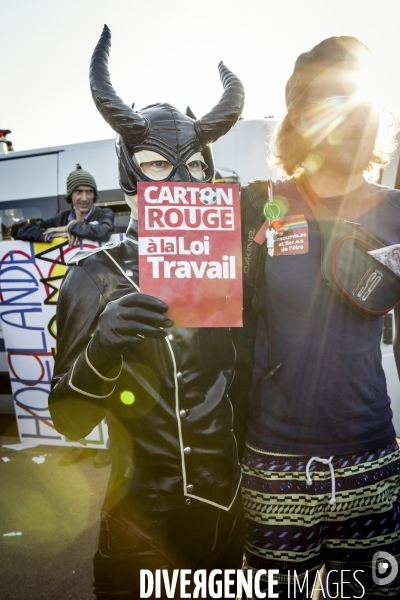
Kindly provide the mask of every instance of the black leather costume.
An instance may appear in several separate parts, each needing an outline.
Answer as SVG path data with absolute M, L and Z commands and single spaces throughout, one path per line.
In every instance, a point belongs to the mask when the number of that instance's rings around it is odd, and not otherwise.
M 163 340 L 146 339 L 137 349 L 125 352 L 122 370 L 115 381 L 107 381 L 94 371 L 86 357 L 86 351 L 101 314 L 107 303 L 131 292 L 138 281 L 137 222 L 133 220 L 123 243 L 111 243 L 103 249 L 79 260 L 77 266 L 71 266 L 64 280 L 57 308 L 57 355 L 49 407 L 56 429 L 74 441 L 84 437 L 107 415 L 112 461 L 112 472 L 104 504 L 99 549 L 94 561 L 97 598 L 114 598 L 107 590 L 129 593 L 128 598 L 138 598 L 139 568 L 207 568 L 240 568 L 242 553 L 241 509 L 239 491 L 241 477 L 235 438 L 232 429 L 232 407 L 227 393 L 233 376 L 235 351 L 227 329 L 175 329 Z M 121 402 L 121 393 L 128 390 L 136 398 L 131 406 Z
M 57 308 L 57 356 L 49 405 L 56 428 L 73 441 L 86 436 L 107 414 L 113 470 L 123 476 L 149 486 L 214 504 L 227 511 L 237 494 L 240 476 L 235 439 L 232 430 L 232 407 L 227 394 L 232 379 L 235 354 L 228 329 L 171 329 L 169 336 L 162 340 L 148 338 L 137 348 L 125 354 L 121 373 L 115 381 L 107 381 L 98 376 L 86 361 L 86 348 L 97 326 L 98 319 L 107 303 L 136 290 L 130 280 L 138 284 L 137 222 L 132 219 L 125 241 L 104 246 L 106 251 L 82 253 L 83 259 L 76 256 L 77 266 L 70 267 L 65 277 Z M 121 402 L 121 393 L 127 390 L 134 394 L 135 400 L 131 406 Z M 113 260 L 121 267 L 120 271 Z
M 135 325 L 131 312 L 125 313 L 125 302 L 146 297 L 139 292 L 137 221 L 132 220 L 123 242 L 109 244 L 98 250 L 77 254 L 63 281 L 57 307 L 57 350 L 52 391 L 48 402 L 56 429 L 75 441 L 83 437 L 107 415 L 112 461 L 112 471 L 104 503 L 98 552 L 94 558 L 95 592 L 99 599 L 139 598 L 139 569 L 240 569 L 243 555 L 242 512 L 239 491 L 241 473 L 233 427 L 233 410 L 227 393 L 233 377 L 235 353 L 228 328 L 170 329 L 167 336 L 159 339 L 167 331 L 156 326 L 144 337 L 136 332 L 126 336 L 110 324 L 109 316 Z M 155 105 L 142 115 L 123 104 L 113 90 L 106 67 L 111 35 L 106 26 L 92 58 L 91 71 L 92 93 L 99 110 L 118 134 L 118 151 L 130 148 L 127 163 L 119 155 L 120 181 L 123 190 L 135 194 L 137 181 L 146 178 L 134 165 L 133 155 L 140 147 L 161 153 L 172 163 L 174 181 L 192 180 L 185 163 L 194 152 L 203 152 L 213 172 L 212 154 L 208 144 L 227 131 L 238 119 L 243 106 L 244 92 L 240 81 L 222 64 L 220 71 L 225 90 L 220 104 L 199 121 L 182 114 L 169 105 Z M 123 363 L 117 349 L 111 369 L 107 370 L 107 357 L 122 340 Z M 204 181 L 211 181 L 212 171 L 205 173 Z M 125 404 L 123 392 L 128 392 L 130 404 Z

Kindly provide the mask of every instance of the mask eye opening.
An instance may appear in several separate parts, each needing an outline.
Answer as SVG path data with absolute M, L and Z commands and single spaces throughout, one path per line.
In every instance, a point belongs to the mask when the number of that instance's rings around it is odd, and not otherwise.
M 167 180 L 175 168 L 172 163 L 165 157 L 159 153 L 145 150 L 136 152 L 132 156 L 132 160 L 137 169 L 147 178 L 151 180 L 158 181 Z

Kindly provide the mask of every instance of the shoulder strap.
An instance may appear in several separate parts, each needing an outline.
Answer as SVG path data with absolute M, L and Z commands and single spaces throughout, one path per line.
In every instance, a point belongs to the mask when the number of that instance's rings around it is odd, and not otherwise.
M 268 182 L 257 182 L 251 183 L 243 189 L 241 197 L 242 237 L 243 249 L 243 294 L 244 314 L 243 327 L 236 332 L 237 364 L 239 368 L 252 370 L 253 358 L 253 351 L 258 319 L 257 314 L 260 311 L 254 310 L 254 302 L 258 297 L 258 288 L 261 280 L 266 254 L 266 244 L 260 245 L 254 242 L 254 238 L 265 220 L 263 210 L 268 197 Z
M 256 181 L 251 183 L 246 187 L 247 197 L 243 203 L 242 214 L 243 256 L 243 278 L 244 292 L 252 296 L 254 295 L 254 288 L 258 288 L 263 269 L 266 256 L 266 244 L 259 245 L 254 241 L 254 237 L 257 233 L 265 221 L 264 208 L 269 196 L 269 181 Z
M 297 183 L 297 188 L 310 208 L 313 209 L 316 205 L 320 204 L 320 199 L 314 191 L 306 180 Z

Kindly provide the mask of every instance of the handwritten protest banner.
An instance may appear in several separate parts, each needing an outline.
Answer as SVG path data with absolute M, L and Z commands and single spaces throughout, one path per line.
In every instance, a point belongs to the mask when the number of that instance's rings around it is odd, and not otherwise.
M 81 241 L 79 247 L 69 248 L 67 239 L 55 239 L 49 244 L 18 241 L 8 241 L 0 242 L 0 313 L 18 428 L 21 441 L 27 444 L 34 442 L 44 444 L 67 446 L 72 445 L 84 445 L 89 447 L 104 448 L 108 437 L 106 424 L 102 422 L 84 441 L 71 443 L 55 430 L 48 408 L 48 400 L 56 350 L 56 308 L 60 286 L 67 269 L 67 262 L 78 250 L 95 248 L 102 244 L 85 240 Z M 111 241 L 118 240 L 123 236 L 116 234 L 111 237 Z
M 173 182 L 138 183 L 140 291 L 164 300 L 169 306 L 168 314 L 174 321 L 176 327 L 237 327 L 242 325 L 241 235 L 240 228 L 239 189 L 238 184 L 208 184 Z

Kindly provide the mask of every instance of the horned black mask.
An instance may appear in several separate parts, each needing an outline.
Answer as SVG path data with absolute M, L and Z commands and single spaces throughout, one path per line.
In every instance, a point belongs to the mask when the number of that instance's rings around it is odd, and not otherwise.
M 138 111 L 133 110 L 118 97 L 111 83 L 108 67 L 108 56 L 111 44 L 111 33 L 106 24 L 92 57 L 90 68 L 90 83 L 93 99 L 100 113 L 117 134 L 116 146 L 119 162 L 119 175 L 121 188 L 128 196 L 137 194 L 137 181 L 151 181 L 155 178 L 145 174 L 135 159 L 135 154 L 141 151 L 151 151 L 162 155 L 173 167 L 163 180 L 176 181 L 197 181 L 210 182 L 214 176 L 214 167 L 212 153 L 210 144 L 229 131 L 240 117 L 244 103 L 244 89 L 240 80 L 221 62 L 218 67 L 224 91 L 219 103 L 207 114 L 200 119 L 196 119 L 189 109 L 185 115 L 169 104 L 155 104 Z M 187 164 L 200 154 L 203 159 L 204 169 L 201 173 L 201 177 L 194 176 Z

